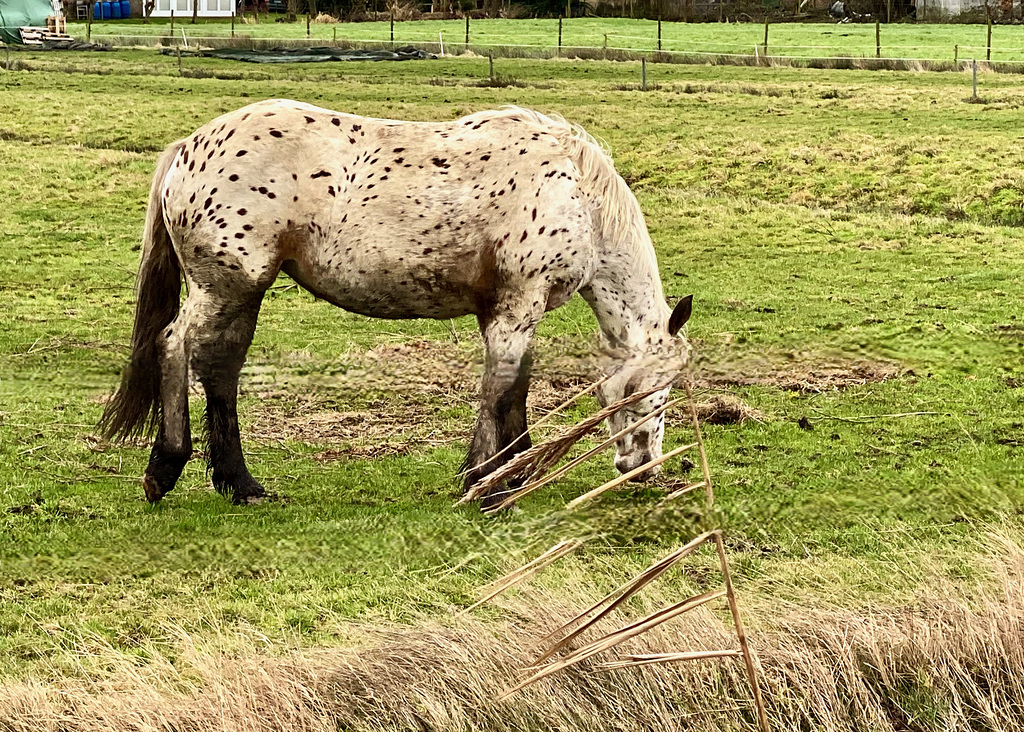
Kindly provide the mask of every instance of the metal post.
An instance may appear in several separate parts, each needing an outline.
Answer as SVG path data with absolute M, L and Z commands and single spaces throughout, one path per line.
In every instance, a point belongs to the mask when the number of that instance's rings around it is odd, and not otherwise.
M 958 66 L 958 44 L 954 46 L 954 64 Z
M 91 42 L 91 24 L 95 7 L 95 2 L 91 0 L 88 4 L 87 27 L 87 42 Z
M 488 58 L 489 62 L 489 78 L 491 82 L 495 82 L 494 66 L 493 55 L 489 54 Z
M 657 44 L 658 51 L 662 51 L 662 20 L 659 16 L 657 30 L 658 35 Z
M 235 35 L 235 14 L 236 6 L 233 1 L 232 13 L 231 20 L 231 38 L 234 39 Z
M 468 48 L 469 41 L 470 25 L 470 16 L 467 10 L 465 17 L 465 44 Z
M 394 42 L 394 12 L 392 9 L 390 16 L 390 41 L 393 48 Z
M 307 38 L 309 38 L 311 29 L 310 26 L 311 21 L 309 13 L 307 13 L 306 22 Z
M 563 19 L 559 16 L 558 27 L 558 55 L 560 55 L 562 44 L 562 31 Z
M 646 58 L 641 58 L 642 85 L 642 91 L 646 92 L 647 90 Z
M 987 51 L 986 60 L 989 61 L 991 60 L 992 39 L 992 24 L 991 15 L 989 15 L 987 21 Z
M 335 26 L 333 29 L 332 38 L 332 42 L 334 46 L 337 46 L 337 29 Z
M 880 37 L 880 21 L 876 19 L 876 58 L 881 58 Z
M 972 59 L 972 99 L 978 99 L 977 84 L 977 61 Z
M 769 18 L 766 13 L 764 28 L 764 32 L 763 53 L 767 59 L 768 54 L 769 42 Z
M 170 29 L 169 33 L 172 43 L 174 39 L 174 32 L 173 34 L 174 26 L 174 10 L 172 6 L 170 14 Z

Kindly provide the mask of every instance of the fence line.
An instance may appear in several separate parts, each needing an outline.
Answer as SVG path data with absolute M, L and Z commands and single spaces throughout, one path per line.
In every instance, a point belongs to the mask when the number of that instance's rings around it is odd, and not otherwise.
M 750 51 L 740 47 L 747 44 L 737 43 L 715 44 L 662 39 L 661 49 L 656 48 L 657 38 L 606 33 L 608 41 L 635 40 L 646 41 L 651 45 L 606 43 L 599 46 L 582 43 L 563 43 L 560 49 L 597 52 L 606 51 L 634 53 L 692 55 L 731 58 L 847 60 L 861 58 L 877 58 L 874 43 L 860 43 L 839 54 L 835 45 L 782 44 L 772 43 L 770 55 L 763 52 L 759 44 L 753 44 Z M 376 44 L 387 46 L 413 43 L 435 48 L 442 43 L 463 52 L 467 47 L 551 50 L 558 48 L 547 34 L 521 34 L 520 38 L 540 38 L 548 41 L 540 43 L 487 42 L 498 34 L 475 34 L 468 45 L 462 42 L 460 33 L 449 33 L 461 40 L 453 42 L 445 40 L 442 32 L 440 38 L 416 34 L 393 39 L 385 38 L 332 39 L 317 36 L 288 38 L 243 34 L 187 35 L 188 42 L 215 42 L 232 41 L 237 44 L 262 43 L 298 44 L 302 42 Z M 893 44 L 884 49 L 930 51 L 935 55 L 883 55 L 880 59 L 903 62 L 965 60 L 965 51 L 988 51 L 988 46 L 957 45 L 953 48 L 932 44 L 905 45 Z M 95 33 L 91 35 L 97 39 L 108 39 L 125 42 L 143 41 L 156 45 L 177 45 L 178 39 L 167 34 Z M 990 63 L 1024 63 L 1024 48 L 1007 48 L 992 49 L 992 54 L 1019 55 L 1021 59 L 991 59 Z M 833 55 L 800 53 L 814 49 L 831 50 Z

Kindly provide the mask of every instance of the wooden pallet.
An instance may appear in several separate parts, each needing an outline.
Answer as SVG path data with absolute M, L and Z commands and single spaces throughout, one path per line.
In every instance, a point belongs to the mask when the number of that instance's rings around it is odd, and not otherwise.
M 64 32 L 66 28 L 64 18 L 60 16 L 59 23 L 53 23 L 53 28 L 49 27 L 42 27 L 24 26 L 20 28 L 20 34 L 23 43 L 27 45 L 42 45 L 46 42 L 65 41 L 70 41 L 74 40 L 71 36 Z M 58 26 L 61 30 L 55 30 Z M 51 18 L 48 18 L 48 25 Z

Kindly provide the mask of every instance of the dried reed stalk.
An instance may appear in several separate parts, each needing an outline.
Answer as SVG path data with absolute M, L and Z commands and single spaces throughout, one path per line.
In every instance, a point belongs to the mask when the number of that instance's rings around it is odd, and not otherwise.
M 650 390 L 636 393 L 612 404 L 550 439 L 536 445 L 514 457 L 502 466 L 472 486 L 456 505 L 468 502 L 486 494 L 491 489 L 508 480 L 521 480 L 528 481 L 536 476 L 542 475 L 566 455 L 573 445 L 596 428 L 608 416 L 628 407 L 665 388 L 669 384 L 664 384 Z
M 723 589 L 694 596 L 652 613 L 644 618 L 611 633 L 607 634 L 558 661 L 539 669 L 526 679 L 522 681 L 499 697 L 499 701 L 548 676 L 569 667 L 616 646 L 659 625 L 720 597 L 724 597 L 727 592 Z
M 686 451 L 698 446 L 698 443 L 694 442 L 676 448 L 658 458 L 652 460 L 631 471 L 621 475 L 590 491 L 576 498 L 566 505 L 566 510 L 571 510 L 585 502 L 594 498 L 603 493 L 624 483 L 656 466 L 660 465 L 675 456 Z
M 576 616 L 540 640 L 538 645 L 546 643 L 593 613 L 597 613 L 581 626 L 573 630 L 553 645 L 533 662 L 532 666 L 537 666 L 552 656 L 585 631 L 613 611 L 632 596 L 655 580 L 680 560 L 691 553 L 713 537 L 715 532 L 706 532 L 657 561 L 635 577 L 609 594 L 586 610 Z
M 456 615 L 456 618 L 466 614 L 537 572 L 573 551 L 584 543 L 579 538 L 560 542 L 549 549 L 545 553 L 523 566 L 507 574 L 493 583 L 494 589 L 481 599 Z
M 476 465 L 468 467 L 457 474 L 456 478 L 462 477 L 473 470 L 488 464 L 507 452 L 521 437 L 532 433 L 551 420 L 569 406 L 579 399 L 591 393 L 612 377 L 608 374 L 584 389 L 578 392 L 547 413 L 544 417 L 539 420 L 514 439 L 510 444 L 487 459 Z
M 679 398 L 672 400 L 635 422 L 611 436 L 602 443 L 543 477 L 519 488 L 499 504 L 483 510 L 487 512 L 498 511 L 508 508 L 524 496 L 552 482 L 608 447 L 621 437 L 631 432 L 643 424 L 663 413 L 683 399 Z
M 691 491 L 705 486 L 706 485 L 704 481 L 693 483 L 684 486 L 668 494 L 664 500 L 672 500 L 681 496 Z
M 667 662 L 696 660 L 725 657 L 742 657 L 742 651 L 733 649 L 731 650 L 703 651 L 653 654 L 629 655 L 619 659 L 595 665 L 595 669 L 612 670 Z

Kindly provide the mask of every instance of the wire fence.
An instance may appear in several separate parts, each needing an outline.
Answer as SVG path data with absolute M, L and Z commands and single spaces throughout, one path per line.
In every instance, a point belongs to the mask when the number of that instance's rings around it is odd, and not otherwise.
M 227 22 L 190 25 L 186 19 L 155 20 L 149 24 L 70 23 L 68 32 L 79 39 L 119 46 L 234 46 L 258 48 L 301 45 L 383 46 L 388 47 L 412 45 L 437 54 L 450 55 L 470 51 L 498 56 L 571 56 L 619 58 L 622 54 L 671 61 L 675 56 L 754 60 L 759 62 L 866 59 L 957 64 L 977 58 L 994 64 L 1024 64 L 1024 28 L 1006 27 L 1008 37 L 993 37 L 990 26 L 982 44 L 971 38 L 985 34 L 985 26 L 932 27 L 922 26 L 933 38 L 904 43 L 902 26 L 881 28 L 870 25 L 849 26 L 785 24 L 729 26 L 727 37 L 694 38 L 694 24 L 648 22 L 637 32 L 596 32 L 574 28 L 574 21 L 523 21 L 522 31 L 510 25 L 521 21 L 506 21 L 500 33 L 487 30 L 486 21 L 444 21 L 385 23 L 289 24 Z M 792 37 L 802 35 L 838 35 L 842 38 L 832 42 Z M 682 27 L 689 37 L 678 37 Z

